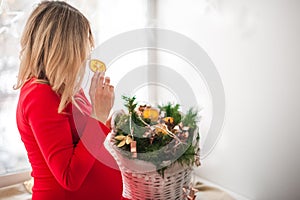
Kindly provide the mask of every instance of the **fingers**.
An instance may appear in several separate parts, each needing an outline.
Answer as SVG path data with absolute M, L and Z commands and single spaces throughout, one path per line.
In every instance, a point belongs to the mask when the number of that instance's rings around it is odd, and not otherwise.
M 99 75 L 98 84 L 100 88 L 103 88 L 104 86 L 104 72 Z M 99 72 L 98 71 L 98 73 L 99 73 Z
M 99 73 L 95 73 L 92 78 L 91 83 L 90 89 L 89 90 L 89 94 L 91 98 L 92 103 L 94 101 L 95 93 L 99 80 Z
M 92 78 L 91 83 L 90 90 L 89 92 L 91 100 L 92 106 L 92 116 L 98 120 L 104 123 L 107 119 L 112 108 L 114 103 L 115 94 L 114 93 L 114 88 L 111 84 L 110 79 L 109 77 L 105 77 L 105 74 L 103 73 L 96 72 Z
M 110 85 L 110 77 L 105 77 L 104 74 L 105 76 L 104 72 L 98 75 L 98 85 L 99 87 L 104 89 L 105 88 L 109 90 L 113 89 L 113 86 Z
M 114 86 L 113 85 L 109 85 L 108 88 L 110 92 L 114 92 Z
M 111 98 L 112 102 L 111 100 L 113 106 L 115 99 L 114 87 L 110 85 L 109 89 L 111 94 L 112 94 L 112 100 Z
M 114 93 L 114 86 L 110 85 L 110 78 L 104 76 L 104 72 L 102 73 L 96 72 L 93 76 L 91 81 L 90 92 L 89 90 L 90 96 L 94 97 L 96 94 L 98 90 L 103 90 L 110 93 Z
M 110 77 L 105 77 L 104 84 L 106 85 L 110 85 Z
M 90 92 L 94 91 L 91 89 L 95 88 L 98 82 L 97 73 L 95 73 L 92 78 L 91 81 Z

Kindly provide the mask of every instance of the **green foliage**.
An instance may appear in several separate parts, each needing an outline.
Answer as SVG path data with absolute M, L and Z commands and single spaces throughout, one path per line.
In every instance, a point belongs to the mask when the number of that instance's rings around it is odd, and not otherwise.
M 180 112 L 179 110 L 180 106 L 179 104 L 175 104 L 174 107 L 170 102 L 166 105 L 161 105 L 161 106 L 159 105 L 158 107 L 160 110 L 165 112 L 166 113 L 166 117 L 173 117 L 174 121 L 174 124 L 178 124 L 181 120 L 182 117 Z
M 136 98 L 135 96 L 131 97 L 122 96 L 122 98 L 125 102 L 125 104 L 124 104 L 127 109 L 128 109 L 129 113 L 133 113 L 135 108 L 136 108 L 137 105 L 138 104 L 133 102 L 137 99 Z
M 190 166 L 194 163 L 195 159 L 195 154 L 196 156 L 197 147 L 196 149 L 193 145 L 189 144 L 188 143 L 188 148 L 186 150 L 177 160 L 177 162 L 181 164 L 181 165 L 185 165 Z
M 197 110 L 190 108 L 184 116 L 179 110 L 181 105 L 177 104 L 173 105 L 169 103 L 165 105 L 158 106 L 161 112 L 165 112 L 165 117 L 172 117 L 174 120 L 174 124 L 172 128 L 182 122 L 183 126 L 189 128 L 187 138 L 183 138 L 184 142 L 180 143 L 168 134 L 164 133 L 154 134 L 150 137 L 144 134 L 151 132 L 154 133 L 145 123 L 151 125 L 159 123 L 144 118 L 136 112 L 137 104 L 135 101 L 137 97 L 129 97 L 123 96 L 125 106 L 128 110 L 129 114 L 122 114 L 117 116 L 114 120 L 116 135 L 126 135 L 130 134 L 130 118 L 131 120 L 131 126 L 133 129 L 133 138 L 137 143 L 138 159 L 151 162 L 158 168 L 157 172 L 163 176 L 164 172 L 169 166 L 162 166 L 163 162 L 171 161 L 173 164 L 177 162 L 183 165 L 192 166 L 195 162 L 195 157 L 197 153 L 199 139 L 199 135 L 197 126 L 198 114 Z M 130 157 L 130 144 L 126 144 L 120 148 L 126 152 L 124 156 Z M 177 130 L 171 130 L 175 134 Z M 120 141 L 116 141 L 117 146 Z
M 194 130 L 196 129 L 197 125 L 198 111 L 193 109 L 194 108 L 190 108 L 185 115 L 182 120 L 182 124 L 183 122 L 184 126 L 186 126 Z
M 197 129 L 198 115 L 198 111 L 196 109 L 192 108 L 190 108 L 185 115 L 182 120 L 183 125 L 187 127 L 189 127 L 189 132 L 192 133 L 193 137 L 191 137 L 190 136 L 189 141 L 192 142 L 192 140 L 196 139 L 196 143 L 197 145 L 200 138 L 200 137 L 199 133 Z M 197 134 L 195 139 L 194 134 Z
M 135 125 L 140 126 L 144 126 L 143 122 L 141 121 L 139 117 L 135 111 L 135 109 L 137 105 L 137 103 L 135 103 L 136 98 L 135 96 L 131 97 L 122 96 L 123 100 L 125 100 L 125 104 L 124 104 L 127 109 L 128 109 L 129 115 L 131 115 L 132 121 Z

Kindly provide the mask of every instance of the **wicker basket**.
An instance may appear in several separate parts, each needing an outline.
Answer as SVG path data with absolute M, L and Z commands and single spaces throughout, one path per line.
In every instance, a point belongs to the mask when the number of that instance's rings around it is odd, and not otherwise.
M 187 167 L 189 166 L 184 167 L 178 164 L 175 164 L 168 168 L 164 173 L 164 178 L 156 172 L 156 167 L 152 163 L 140 160 L 134 159 L 128 159 L 121 155 L 117 148 L 114 144 L 113 139 L 113 133 L 110 133 L 106 139 L 105 144 L 106 149 L 110 152 L 116 161 L 119 166 L 122 175 L 123 183 L 123 197 L 133 200 L 180 200 L 184 199 L 182 187 L 190 185 L 192 167 Z

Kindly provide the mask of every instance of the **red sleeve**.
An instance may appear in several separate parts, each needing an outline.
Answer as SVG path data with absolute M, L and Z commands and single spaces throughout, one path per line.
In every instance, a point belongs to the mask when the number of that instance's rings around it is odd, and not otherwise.
M 25 105 L 24 112 L 32 129 L 35 138 L 50 170 L 56 179 L 65 189 L 73 191 L 79 189 L 85 178 L 91 169 L 95 161 L 93 154 L 99 150 L 109 130 L 108 128 L 101 124 L 93 118 L 89 118 L 81 138 L 76 146 L 73 143 L 71 129 L 69 121 L 68 114 L 59 114 L 58 112 L 59 98 L 51 89 L 48 85 L 37 84 L 35 90 L 32 90 Z

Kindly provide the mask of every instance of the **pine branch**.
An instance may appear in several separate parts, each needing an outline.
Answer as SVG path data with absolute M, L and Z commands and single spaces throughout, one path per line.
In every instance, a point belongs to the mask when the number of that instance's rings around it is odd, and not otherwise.
M 158 106 L 160 110 L 165 112 L 166 113 L 166 117 L 172 117 L 174 120 L 174 124 L 178 124 L 181 120 L 182 117 L 180 112 L 179 110 L 180 106 L 181 105 L 177 104 L 173 106 L 170 102 L 166 105 L 162 105 L 160 107 L 160 105 Z
M 135 96 L 131 97 L 128 97 L 123 95 L 122 98 L 124 101 L 125 99 L 125 104 L 124 104 L 127 108 L 129 112 L 129 113 L 133 113 L 135 108 L 136 108 L 137 105 L 138 104 L 133 102 L 137 99 L 136 98 Z

